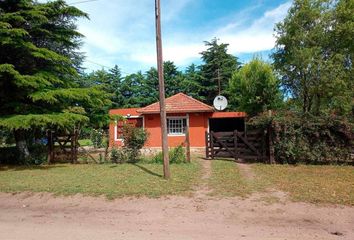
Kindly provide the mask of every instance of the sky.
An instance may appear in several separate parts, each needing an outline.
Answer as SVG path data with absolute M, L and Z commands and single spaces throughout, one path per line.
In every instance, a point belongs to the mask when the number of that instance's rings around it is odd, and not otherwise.
M 205 48 L 204 42 L 217 38 L 220 42 L 229 44 L 228 52 L 238 57 L 241 62 L 245 63 L 257 55 L 268 61 L 269 54 L 274 47 L 275 41 L 273 29 L 275 24 L 284 18 L 292 1 L 275 0 L 161 0 L 162 33 L 163 47 L 163 61 L 172 61 L 182 70 L 192 63 L 201 64 L 200 54 Z M 156 66 L 155 23 L 154 0 L 91 0 L 91 2 L 82 0 L 67 0 L 67 4 L 72 4 L 87 13 L 90 19 L 79 19 L 78 24 L 79 31 L 85 35 L 81 51 L 85 53 L 86 57 L 84 64 L 87 72 L 104 68 L 111 68 L 115 65 L 119 66 L 124 74 L 129 74 L 140 70 L 145 71 Z

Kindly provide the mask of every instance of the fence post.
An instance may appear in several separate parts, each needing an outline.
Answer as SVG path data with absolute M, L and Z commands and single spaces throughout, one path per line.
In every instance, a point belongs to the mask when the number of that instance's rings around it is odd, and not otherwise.
M 211 154 L 211 159 L 214 159 L 214 138 L 213 140 L 214 136 L 213 137 L 214 133 L 212 130 L 210 133 L 210 143 L 211 151 L 210 149 L 211 153 L 210 156 Z
M 208 137 L 208 133 L 209 132 L 205 131 L 205 151 L 207 152 L 205 152 L 207 160 L 209 157 L 209 138 L 208 140 L 209 135 Z
M 238 146 L 237 139 L 237 130 L 234 131 L 234 137 L 233 135 L 234 139 L 234 157 L 236 161 L 238 158 L 238 148 L 237 144 Z

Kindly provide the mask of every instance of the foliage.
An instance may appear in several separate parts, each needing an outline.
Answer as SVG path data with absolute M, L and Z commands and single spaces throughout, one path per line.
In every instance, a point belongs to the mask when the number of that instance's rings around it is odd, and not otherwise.
M 123 135 L 124 143 L 123 147 L 118 147 L 120 148 L 113 147 L 111 151 L 110 157 L 112 162 L 115 163 L 127 163 L 125 162 L 133 163 L 138 161 L 138 157 L 140 153 L 141 148 L 143 147 L 148 137 L 146 130 L 142 128 L 138 128 L 128 124 L 124 124 L 123 127 Z
M 125 147 L 117 148 L 113 147 L 111 151 L 111 153 L 110 158 L 112 163 L 120 163 L 118 164 L 127 163 L 134 163 L 138 161 L 138 159 L 137 159 L 139 151 L 135 149 Z
M 0 25 L 1 29 L 0 40 L 0 127 L 13 131 L 20 156 L 24 158 L 30 158 L 26 141 L 28 134 L 38 129 L 47 128 L 69 128 L 87 120 L 84 107 L 91 106 L 99 108 L 107 104 L 106 94 L 96 87 L 83 89 L 76 84 L 74 79 L 78 76 L 78 71 L 82 56 L 77 50 L 80 46 L 82 36 L 78 31 L 75 23 L 78 18 L 87 18 L 86 14 L 78 9 L 68 5 L 62 0 L 40 3 L 32 0 L 20 1 L 12 1 L 6 0 L 0 2 Z
M 354 6 L 353 1 L 343 0 L 295 0 L 293 4 L 284 20 L 276 25 L 276 44 L 274 56 L 274 65 L 281 77 L 281 82 L 284 89 L 295 100 L 294 102 L 304 113 L 309 112 L 319 116 L 323 113 L 333 113 L 345 115 L 353 113 L 354 105 L 353 99 L 354 99 L 353 63 L 354 51 L 352 41 L 352 37 L 354 34 Z
M 176 164 L 187 163 L 186 158 L 186 156 L 184 148 L 183 149 L 182 145 L 178 145 L 180 146 L 173 148 L 169 150 L 169 160 L 171 164 Z M 158 152 L 152 159 L 152 162 L 162 164 L 163 162 L 163 157 L 162 152 Z
M 246 112 L 251 116 L 269 109 L 276 109 L 280 107 L 282 103 L 282 97 L 279 86 L 279 81 L 273 71 L 271 65 L 257 58 L 255 58 L 246 64 L 240 69 L 233 74 L 229 84 L 230 104 L 234 110 L 235 109 Z
M 133 149 L 140 150 L 144 145 L 148 137 L 148 134 L 145 129 L 137 127 L 132 126 L 128 124 L 124 124 L 123 129 L 124 146 L 128 148 Z
M 1 147 L 0 150 L 0 164 L 21 165 L 39 165 L 47 162 L 47 153 L 48 153 L 46 145 L 40 144 L 33 144 L 29 146 L 29 150 L 32 153 L 30 158 L 24 159 L 20 157 L 18 153 L 18 149 L 15 147 Z
M 336 116 L 317 117 L 309 114 L 303 115 L 298 112 L 285 111 L 283 112 L 279 111 L 273 116 L 269 118 L 266 114 L 253 118 L 250 123 L 254 126 L 261 126 L 266 127 L 270 125 L 272 129 L 272 141 L 275 148 L 275 157 L 277 162 L 282 163 L 309 163 L 313 164 L 322 163 L 353 163 L 351 156 L 351 152 L 354 138 L 353 134 L 354 130 L 354 125 L 344 118 Z
M 220 79 L 221 94 L 227 95 L 228 82 L 231 79 L 232 73 L 240 67 L 240 64 L 235 56 L 231 55 L 227 51 L 228 44 L 223 43 L 219 44 L 216 38 L 215 38 L 210 41 L 211 42 L 205 41 L 206 48 L 208 47 L 206 51 L 201 52 L 203 64 L 200 66 L 201 72 L 201 82 L 202 90 L 200 94 L 206 101 L 206 103 L 211 104 L 216 95 L 219 93 L 218 88 L 218 79 Z
M 0 148 L 14 143 L 13 135 L 12 135 L 11 131 L 9 131 L 5 129 L 0 129 Z
M 96 148 L 101 148 L 105 146 L 105 144 L 108 144 L 105 141 L 106 134 L 104 130 L 100 129 L 92 129 L 90 137 L 90 139 L 95 149 Z

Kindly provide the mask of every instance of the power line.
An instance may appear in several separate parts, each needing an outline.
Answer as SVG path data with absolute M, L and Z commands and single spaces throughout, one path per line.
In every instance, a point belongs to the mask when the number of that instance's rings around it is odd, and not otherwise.
M 100 0 L 83 0 L 85 1 L 80 1 L 67 4 L 70 5 L 75 5 L 79 4 L 93 2 L 98 1 Z
M 110 67 L 96 62 L 86 59 L 84 61 L 94 64 L 98 66 L 100 66 L 104 68 L 111 69 L 114 67 Z M 119 68 L 121 73 L 128 75 L 132 74 L 124 71 L 123 71 Z

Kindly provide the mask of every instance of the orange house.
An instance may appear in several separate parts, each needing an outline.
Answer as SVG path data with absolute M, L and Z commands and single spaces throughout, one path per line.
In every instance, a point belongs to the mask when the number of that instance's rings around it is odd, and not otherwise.
M 195 99 L 182 93 L 179 93 L 166 99 L 168 143 L 169 147 L 175 147 L 184 143 L 186 139 L 185 133 L 187 128 L 189 129 L 190 142 L 191 148 L 205 148 L 205 131 L 223 132 L 236 130 L 241 131 L 245 131 L 245 118 L 246 114 L 243 112 L 216 112 L 214 108 Z M 135 126 L 144 128 L 150 134 L 145 145 L 146 148 L 161 148 L 160 108 L 159 102 L 157 102 L 142 108 L 111 109 L 109 115 L 120 115 L 124 117 L 126 123 L 131 124 Z M 123 142 L 122 131 L 123 121 L 119 121 L 110 124 L 109 130 L 110 134 L 110 146 L 122 146 Z

